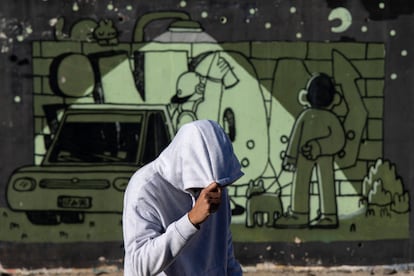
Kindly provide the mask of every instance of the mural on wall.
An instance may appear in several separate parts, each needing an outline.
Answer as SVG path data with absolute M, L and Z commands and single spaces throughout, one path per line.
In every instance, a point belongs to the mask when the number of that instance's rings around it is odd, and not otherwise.
M 32 41 L 34 153 L 32 165 L 15 168 L 8 181 L 5 197 L 9 207 L 1 210 L 1 219 L 9 228 L 0 237 L 1 241 L 45 242 L 102 241 L 122 240 L 122 225 L 121 218 L 123 194 L 129 179 L 135 170 L 154 159 L 170 141 L 179 127 L 185 123 L 199 119 L 212 119 L 220 123 L 230 138 L 246 174 L 230 187 L 234 240 L 243 242 L 274 241 L 329 241 L 401 239 L 409 237 L 410 195 L 393 161 L 383 158 L 384 134 L 385 42 L 330 41 L 216 41 L 186 11 L 149 12 L 136 20 L 131 41 L 120 41 L 117 23 L 107 18 L 84 18 L 68 26 L 65 17 L 59 17 L 53 26 L 54 39 Z M 333 7 L 328 20 L 341 22 L 330 29 L 335 33 L 345 32 L 352 23 L 352 16 L 345 7 Z M 172 23 L 162 34 L 145 42 L 146 26 L 159 20 L 168 20 Z

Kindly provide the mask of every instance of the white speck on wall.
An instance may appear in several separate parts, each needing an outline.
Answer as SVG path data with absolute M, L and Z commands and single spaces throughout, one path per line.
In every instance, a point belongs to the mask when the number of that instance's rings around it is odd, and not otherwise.
M 183 8 L 187 6 L 187 2 L 185 1 L 180 1 L 180 5 L 179 3 L 180 7 L 182 7 Z
M 19 96 L 15 96 L 14 99 L 15 104 L 16 103 L 20 103 L 21 101 L 21 97 Z
M 19 35 L 16 37 L 17 41 L 22 42 L 24 40 L 24 36 L 23 35 Z
M 396 31 L 394 30 L 390 30 L 390 36 L 395 36 L 396 35 Z
M 6 45 L 2 45 L 1 50 L 0 52 L 3 53 L 7 53 L 9 51 L 9 47 Z
M 223 16 L 220 17 L 220 21 L 222 24 L 226 24 L 228 20 L 227 17 Z
M 132 5 L 127 5 L 126 9 L 129 11 L 132 11 L 133 9 Z
M 31 26 L 27 26 L 25 29 L 27 34 L 29 34 L 33 33 L 33 30 Z
M 75 12 L 77 12 L 79 10 L 79 6 L 77 2 L 74 2 L 72 6 L 72 10 Z
M 273 25 L 269 22 L 266 22 L 265 25 L 265 29 L 270 29 L 272 26 Z
M 366 26 L 362 26 L 361 29 L 362 32 L 367 32 L 368 31 L 368 27 Z
M 402 50 L 401 52 L 401 56 L 407 56 L 408 54 L 407 50 Z
M 379 6 L 380 9 L 384 9 L 385 8 L 385 4 L 382 2 L 380 2 L 378 6 Z
M 290 13 L 292 14 L 296 13 L 297 9 L 296 11 L 296 7 L 292 6 L 291 8 L 290 6 Z
M 201 17 L 203 18 L 207 18 L 208 16 L 208 12 L 204 11 L 201 13 Z
M 250 14 L 252 15 L 256 14 L 257 9 L 254 8 L 250 8 L 249 11 Z
M 302 37 L 302 33 L 298 32 L 297 34 L 296 32 L 296 37 L 297 39 L 301 39 Z
M 51 18 L 49 21 L 49 25 L 53 27 L 54 26 L 55 26 L 58 21 L 58 19 L 56 18 Z
M 397 78 L 398 77 L 396 73 L 392 73 L 390 76 L 390 77 L 392 80 L 396 80 Z

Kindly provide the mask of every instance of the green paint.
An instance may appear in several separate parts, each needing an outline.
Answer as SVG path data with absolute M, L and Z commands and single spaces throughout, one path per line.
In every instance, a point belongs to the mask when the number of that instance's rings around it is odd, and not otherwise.
M 34 143 L 33 166 L 16 169 L 11 179 L 21 176 L 34 179 L 59 178 L 62 189 L 38 189 L 22 192 L 7 192 L 7 200 L 14 210 L 0 209 L 0 227 L 0 240 L 22 242 L 120 241 L 122 237 L 120 219 L 122 204 L 122 193 L 115 188 L 124 185 L 112 178 L 121 175 L 126 179 L 140 166 L 136 163 L 127 168 L 119 164 L 74 167 L 67 164 L 56 167 L 50 166 L 49 157 L 61 129 L 54 133 L 53 123 L 58 125 L 64 121 L 70 106 L 86 106 L 95 112 L 104 107 L 104 111 L 97 118 L 83 114 L 85 122 L 94 118 L 93 125 L 113 111 L 115 120 L 120 120 L 127 104 L 139 109 L 145 106 L 161 106 L 171 135 L 185 121 L 197 119 L 215 119 L 221 124 L 232 139 L 235 151 L 242 163 L 245 176 L 229 188 L 234 214 L 232 224 L 234 240 L 251 242 L 272 241 L 286 241 L 290 242 L 371 240 L 408 238 L 409 197 L 393 166 L 386 165 L 388 161 L 375 161 L 383 158 L 383 137 L 385 58 L 384 44 L 365 42 L 318 42 L 254 41 L 209 43 L 187 40 L 183 42 L 161 42 L 145 41 L 145 27 L 151 22 L 164 19 L 185 20 L 174 24 L 180 28 L 197 27 L 199 23 L 191 21 L 188 14 L 180 12 L 163 12 L 145 15 L 136 22 L 132 42 L 119 42 L 117 24 L 104 19 L 83 19 L 66 28 L 64 18 L 59 18 L 54 29 L 56 41 L 33 41 Z M 335 79 L 337 90 L 343 101 L 332 109 L 345 128 L 346 140 L 344 151 L 335 157 L 333 185 L 336 191 L 338 228 L 329 230 L 313 229 L 276 229 L 273 224 L 290 203 L 293 173 L 281 170 L 295 119 L 304 109 L 299 96 L 313 72 L 324 72 Z M 76 183 L 66 190 L 64 181 L 75 176 L 89 180 L 108 179 L 112 188 L 102 191 L 76 189 Z M 321 207 L 319 184 L 320 177 L 312 170 L 309 177 L 309 216 L 316 217 Z M 97 196 L 112 204 L 98 204 L 89 210 L 80 210 L 84 198 Z M 55 219 L 58 225 L 37 225 L 30 222 L 27 215 L 37 219 L 35 211 L 42 211 L 41 217 Z M 60 195 L 71 196 L 60 201 L 74 204 L 71 213 L 63 213 L 55 206 Z M 45 107 L 56 104 L 68 105 L 53 118 L 46 118 Z M 171 98 L 188 95 L 188 101 L 171 102 Z M 71 57 L 56 67 L 52 66 L 61 57 Z M 30 188 L 30 180 L 17 184 Z M 48 139 L 54 138 L 50 147 L 45 144 Z M 64 29 L 70 29 L 70 34 L 63 33 Z M 360 199 L 366 200 L 363 206 Z

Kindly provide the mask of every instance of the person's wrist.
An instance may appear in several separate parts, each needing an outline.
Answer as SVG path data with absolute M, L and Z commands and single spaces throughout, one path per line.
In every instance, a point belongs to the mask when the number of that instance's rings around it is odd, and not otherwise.
M 191 211 L 188 213 L 188 218 L 191 223 L 198 229 L 200 229 L 200 227 L 199 223 L 195 222 L 197 221 L 195 220 L 193 215 Z

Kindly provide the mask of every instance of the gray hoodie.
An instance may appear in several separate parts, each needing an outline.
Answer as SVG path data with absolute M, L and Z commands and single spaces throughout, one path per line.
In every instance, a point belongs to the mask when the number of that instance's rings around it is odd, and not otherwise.
M 243 175 L 240 165 L 233 151 L 232 145 L 222 128 L 216 122 L 205 120 L 200 120 L 182 126 L 171 143 L 160 155 L 157 159 L 140 169 L 132 176 L 126 191 L 124 201 L 123 228 L 125 249 L 124 272 L 125 276 L 140 275 L 242 275 L 241 269 L 233 254 L 232 238 L 230 231 L 231 211 L 227 191 L 223 188 L 222 197 L 222 202 L 218 211 L 214 213 L 197 229 L 189 220 L 188 213 L 192 208 L 196 199 L 189 189 L 194 188 L 204 188 L 214 181 L 223 187 L 232 183 Z

